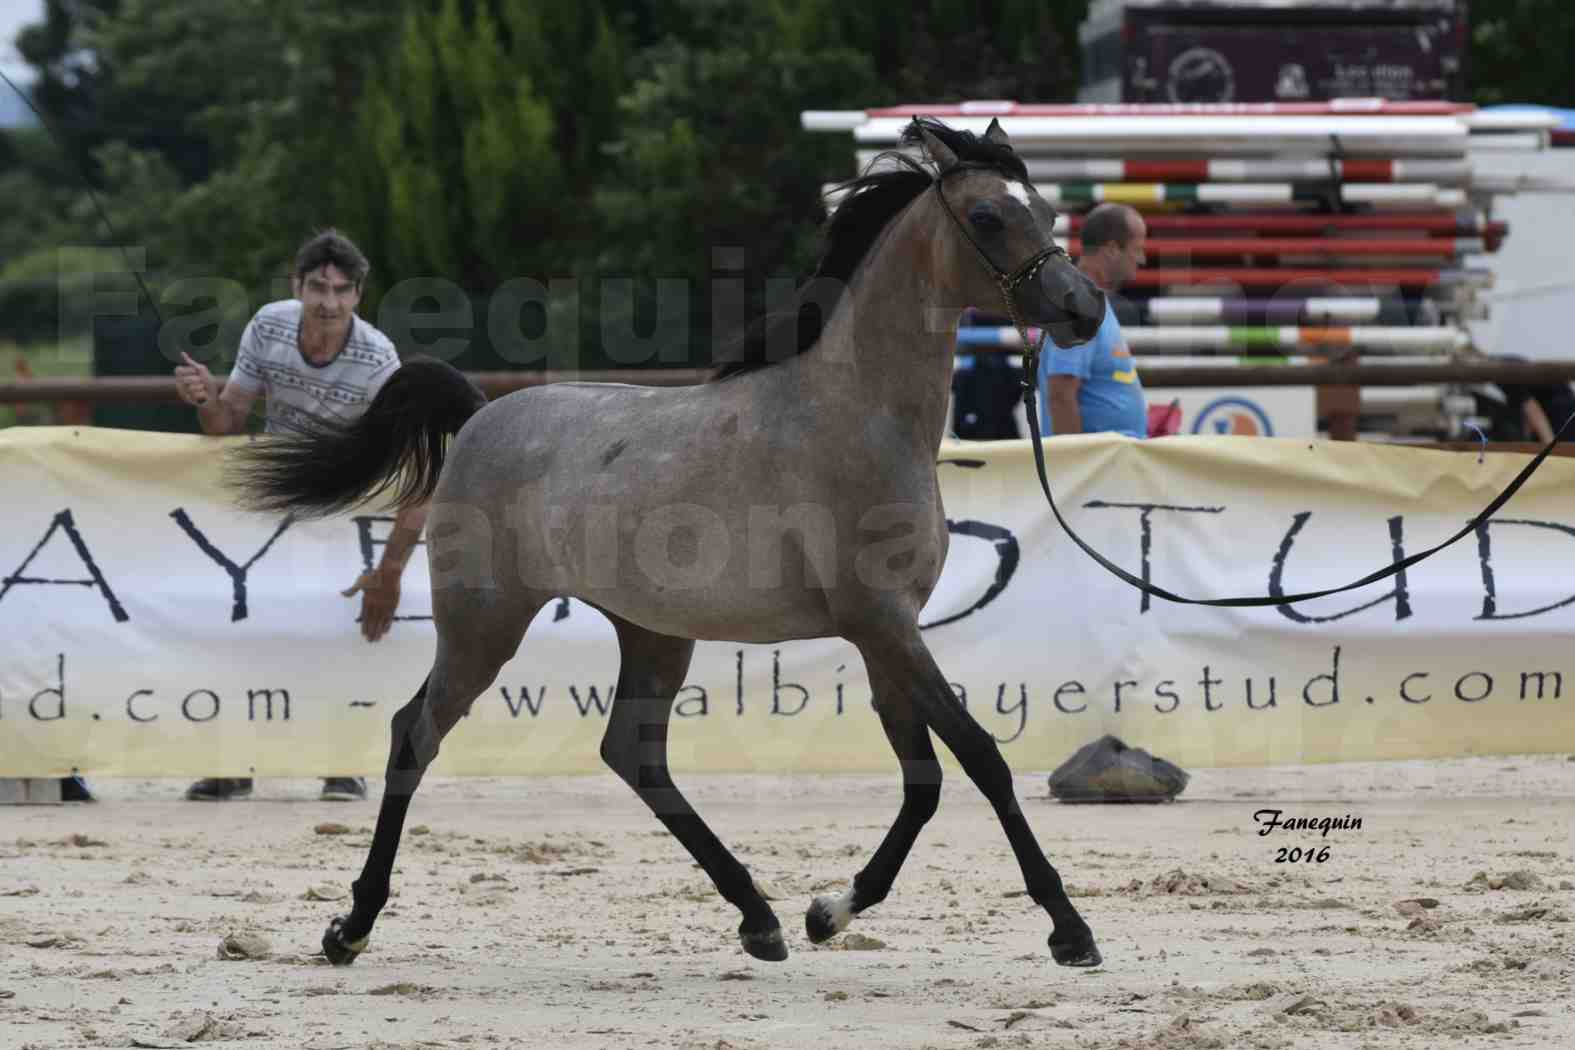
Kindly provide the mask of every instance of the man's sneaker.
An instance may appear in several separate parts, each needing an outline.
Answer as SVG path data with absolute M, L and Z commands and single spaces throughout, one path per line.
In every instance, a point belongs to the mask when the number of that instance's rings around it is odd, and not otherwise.
M 366 787 L 364 779 L 359 777 L 328 777 L 324 779 L 322 792 L 320 798 L 324 801 L 360 801 L 366 799 Z
M 224 801 L 250 797 L 253 789 L 253 778 L 204 778 L 191 785 L 185 795 L 186 800 L 207 801 Z
M 60 778 L 60 793 L 62 802 L 95 802 L 96 800 L 85 780 L 79 775 Z

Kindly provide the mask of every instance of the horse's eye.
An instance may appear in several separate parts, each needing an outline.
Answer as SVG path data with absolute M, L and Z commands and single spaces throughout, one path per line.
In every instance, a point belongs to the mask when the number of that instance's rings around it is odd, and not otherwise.
M 981 203 L 969 211 L 969 220 L 974 227 L 982 232 L 989 233 L 999 232 L 1003 227 L 1003 221 L 998 211 L 990 205 Z

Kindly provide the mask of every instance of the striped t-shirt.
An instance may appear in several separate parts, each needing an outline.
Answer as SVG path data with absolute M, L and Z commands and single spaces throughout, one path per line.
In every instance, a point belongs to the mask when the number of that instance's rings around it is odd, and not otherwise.
M 358 418 L 401 362 L 391 340 L 374 326 L 353 315 L 348 343 L 329 363 L 319 366 L 306 361 L 298 345 L 304 304 L 292 299 L 267 304 L 251 319 L 240 340 L 238 356 L 228 380 L 244 391 L 266 395 L 266 432 L 295 432 L 317 421 L 348 423 Z

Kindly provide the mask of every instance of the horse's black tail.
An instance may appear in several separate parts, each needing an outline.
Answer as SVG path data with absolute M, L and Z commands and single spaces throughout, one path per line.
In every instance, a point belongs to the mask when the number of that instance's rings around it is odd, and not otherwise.
M 443 465 L 447 439 L 486 403 L 485 395 L 462 373 L 442 361 L 421 357 L 408 358 L 388 380 L 359 419 L 349 424 L 318 423 L 297 433 L 266 436 L 233 451 L 226 480 L 244 506 L 260 511 L 289 512 L 306 519 L 341 512 L 392 490 L 392 503 L 401 508 L 426 502 L 433 494 Z

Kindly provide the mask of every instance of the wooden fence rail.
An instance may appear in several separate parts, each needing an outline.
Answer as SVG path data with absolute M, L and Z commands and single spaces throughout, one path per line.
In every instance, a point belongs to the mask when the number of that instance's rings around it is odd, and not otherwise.
M 67 400 L 106 403 L 178 402 L 173 377 L 149 376 L 60 379 L 47 378 L 18 382 L 0 382 L 0 404 L 11 403 Z M 700 369 L 651 369 L 642 370 L 527 372 L 479 372 L 467 373 L 491 398 L 520 389 L 561 381 L 597 381 L 659 386 L 692 385 L 703 381 L 710 372 Z
M 1144 366 L 1143 384 L 1151 388 L 1305 386 L 1399 386 L 1453 383 L 1543 384 L 1575 381 L 1575 360 L 1537 362 L 1469 362 L 1284 365 L 1267 364 L 1166 366 L 1151 362 Z M 45 401 L 126 402 L 166 402 L 178 400 L 172 378 L 153 377 L 43 378 L 20 382 L 0 382 L 0 404 Z M 691 385 L 705 380 L 708 369 L 653 369 L 612 371 L 478 372 L 469 374 L 491 398 L 523 388 L 565 381 L 597 381 L 659 386 Z

